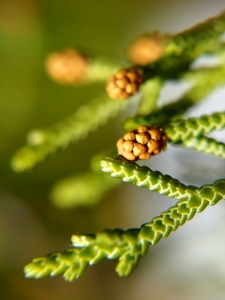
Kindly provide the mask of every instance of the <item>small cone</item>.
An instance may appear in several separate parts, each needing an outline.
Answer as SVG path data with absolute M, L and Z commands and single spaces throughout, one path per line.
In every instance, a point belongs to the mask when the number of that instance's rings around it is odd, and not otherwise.
M 150 127 L 144 126 L 140 126 L 135 130 L 127 133 L 121 138 L 117 141 L 118 154 L 122 156 L 128 160 L 135 161 L 140 159 L 145 160 L 149 158 L 153 155 L 159 154 L 162 150 L 166 148 L 167 139 L 161 128 L 157 126 Z
M 86 80 L 86 76 L 88 65 L 88 59 L 84 55 L 73 49 L 65 49 L 64 51 L 58 52 L 54 52 L 49 55 L 46 61 L 45 66 L 46 71 L 50 78 L 58 83 L 63 84 L 77 84 L 81 83 Z
M 127 51 L 126 49 L 126 54 L 127 60 L 134 64 L 143 66 L 151 63 L 154 62 L 163 56 L 165 50 L 165 46 L 166 36 L 161 36 L 158 32 L 154 32 L 151 34 L 145 34 L 138 37 L 129 43 Z
M 127 98 L 131 96 L 136 93 L 139 89 L 140 84 L 144 81 L 144 77 L 142 73 L 142 72 L 137 69 L 133 68 L 129 68 L 131 69 L 125 69 L 120 71 L 115 75 L 109 79 L 106 86 L 106 90 L 109 96 L 110 97 L 114 99 L 118 99 L 117 98 L 122 100 Z

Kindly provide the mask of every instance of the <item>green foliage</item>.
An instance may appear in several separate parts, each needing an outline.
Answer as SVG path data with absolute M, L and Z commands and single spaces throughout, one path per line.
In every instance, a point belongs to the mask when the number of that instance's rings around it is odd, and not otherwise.
M 117 183 L 101 173 L 87 172 L 86 173 L 65 178 L 56 183 L 51 192 L 51 197 L 52 203 L 61 208 L 69 208 L 82 206 L 86 207 L 90 207 L 94 206 L 103 198 L 104 194 L 112 188 L 116 187 L 118 183 Z
M 191 118 L 188 120 L 177 120 L 166 126 L 165 131 L 168 137 L 171 142 L 175 142 L 185 140 L 190 136 L 200 136 L 204 133 L 206 134 L 211 132 L 215 130 L 220 130 L 224 128 L 225 126 L 225 113 L 215 113 L 209 116 L 203 116 L 199 118 Z
M 222 44 L 217 42 L 221 35 L 225 30 L 225 14 L 223 13 L 217 17 L 212 18 L 189 29 L 185 31 L 181 32 L 174 36 L 170 36 L 168 44 L 165 47 L 165 53 L 162 59 L 158 60 L 154 63 L 151 64 L 144 67 L 145 72 L 149 74 L 152 77 L 159 74 L 162 76 L 167 77 L 174 76 L 188 68 L 190 64 L 195 58 L 204 53 L 213 53 L 217 52 L 223 48 Z
M 204 185 L 200 188 L 193 186 L 187 186 L 167 175 L 164 175 L 159 172 L 155 172 L 146 167 L 141 167 L 134 163 L 119 159 L 107 158 L 101 162 L 103 171 L 110 173 L 112 177 L 120 178 L 126 182 L 135 184 L 139 187 L 143 187 L 167 196 L 174 198 L 179 199 L 175 206 L 171 207 L 167 211 L 156 217 L 150 222 L 142 225 L 141 229 L 131 229 L 124 231 L 120 229 L 110 230 L 105 230 L 99 233 L 90 235 L 79 234 L 72 236 L 73 249 L 69 249 L 62 253 L 53 253 L 48 256 L 35 259 L 25 267 L 25 273 L 27 277 L 41 278 L 49 275 L 54 276 L 63 274 L 64 278 L 68 281 L 70 281 L 81 276 L 89 265 L 93 265 L 104 259 L 119 259 L 116 269 L 119 276 L 127 276 L 136 268 L 140 258 L 145 255 L 150 245 L 154 245 L 158 243 L 162 237 L 167 238 L 171 232 L 177 230 L 178 227 L 184 225 L 186 221 L 192 219 L 197 212 L 201 212 L 209 205 L 214 205 L 220 201 L 225 199 L 225 180 L 219 180 L 211 185 Z
M 138 114 L 142 115 L 146 115 L 152 111 L 156 110 L 157 108 L 157 102 L 160 92 L 161 89 L 164 82 L 161 78 L 159 78 L 155 77 L 155 78 L 145 82 L 141 87 L 141 91 L 142 95 L 141 99 L 137 113 Z
M 107 151 L 109 152 L 101 153 L 93 157 L 90 164 L 90 171 L 80 174 L 68 177 L 56 182 L 51 191 L 50 196 L 52 203 L 58 207 L 68 209 L 74 207 L 92 207 L 96 205 L 103 197 L 108 191 L 118 186 L 119 182 L 113 180 L 101 171 L 99 161 L 106 153 L 110 154 L 114 154 L 114 151 Z
M 118 112 L 118 111 L 126 108 L 129 102 L 122 102 L 112 101 L 105 93 L 97 98 L 92 100 L 87 104 L 80 107 L 73 115 L 45 130 L 35 130 L 29 133 L 27 139 L 27 145 L 18 150 L 12 159 L 11 164 L 13 169 L 18 172 L 32 169 L 36 164 L 42 161 L 59 150 L 65 149 L 69 144 L 78 142 L 81 139 L 86 138 L 87 134 L 97 129 L 101 125 L 105 124 L 109 118 L 115 116 Z
M 82 174 L 63 179 L 54 186 L 51 193 L 52 201 L 61 208 L 67 208 L 79 206 L 92 206 L 99 202 L 105 193 L 117 185 L 119 181 L 114 180 L 105 173 L 110 173 L 112 177 L 119 178 L 123 181 L 178 200 L 176 204 L 139 228 L 126 230 L 118 229 L 113 230 L 107 229 L 95 234 L 77 234 L 72 236 L 72 247 L 61 253 L 53 253 L 45 257 L 36 258 L 24 268 L 26 277 L 41 278 L 49 275 L 54 276 L 62 274 L 68 282 L 81 276 L 89 265 L 93 265 L 104 259 L 119 259 L 116 269 L 119 276 L 128 276 L 137 266 L 139 259 L 147 253 L 149 246 L 154 245 L 191 219 L 198 213 L 202 212 L 208 205 L 214 205 L 225 198 L 225 179 L 221 179 L 211 184 L 200 186 L 187 186 L 176 179 L 145 167 L 110 154 L 104 159 L 105 154 L 98 154 L 91 162 L 90 169 Z M 161 126 L 167 137 L 168 142 L 208 154 L 212 154 L 221 158 L 225 158 L 225 144 L 205 136 L 210 132 L 223 129 L 225 125 L 225 112 L 220 112 L 198 118 L 181 119 L 182 115 L 191 107 L 219 85 L 225 83 L 225 59 L 222 50 L 223 46 L 219 38 L 225 30 L 225 14 L 221 15 L 174 36 L 167 36 L 168 40 L 164 50 L 164 55 L 155 62 L 143 67 L 138 66 L 145 76 L 145 81 L 141 87 L 141 101 L 137 113 L 132 117 L 127 118 L 124 123 L 124 127 L 127 131 L 132 130 L 141 125 L 156 125 Z M 116 115 L 118 111 L 125 108 L 131 99 L 121 102 L 109 98 L 104 94 L 80 107 L 72 116 L 45 130 L 35 130 L 28 135 L 27 144 L 16 153 L 12 160 L 12 168 L 18 172 L 28 170 L 51 155 L 84 138 L 91 132 L 107 121 L 112 116 Z M 191 87 L 178 101 L 160 108 L 157 104 L 158 96 L 165 81 L 171 78 L 189 82 Z M 211 53 L 220 58 L 220 64 L 210 68 L 191 70 L 190 66 L 194 59 L 206 52 Z M 109 71 L 118 68 L 118 62 L 114 66 L 111 59 L 108 66 L 106 60 L 103 64 L 97 56 L 92 58 L 92 66 L 96 74 L 100 74 L 98 80 L 104 80 Z M 102 174 L 99 165 L 101 160 L 101 164 Z
M 220 56 L 222 65 L 215 68 L 204 69 L 194 70 L 187 70 L 185 73 L 178 76 L 177 79 L 189 83 L 192 87 L 179 101 L 172 103 L 161 108 L 153 107 L 152 111 L 148 111 L 147 113 L 143 114 L 139 112 L 133 117 L 129 117 L 124 121 L 123 126 L 126 131 L 132 130 L 143 124 L 150 126 L 157 123 L 162 125 L 167 122 L 180 116 L 189 108 L 195 103 L 199 102 L 204 97 L 211 91 L 218 86 L 224 83 L 225 73 L 225 69 L 223 64 L 225 63 L 224 55 Z M 150 79 L 147 83 L 149 85 L 157 79 Z M 153 88 L 153 95 L 155 95 L 155 91 Z M 154 103 L 156 102 L 151 100 L 151 99 L 148 100 Z M 163 83 L 166 79 L 161 79 Z M 159 89 L 160 87 L 158 84 L 157 86 Z M 158 80 L 155 82 L 158 83 Z
M 200 136 L 194 137 L 191 136 L 182 141 L 182 143 L 186 148 L 190 148 L 195 150 L 201 152 L 208 154 L 211 154 L 221 158 L 225 158 L 225 144 L 221 142 L 217 142 L 216 140 L 204 136 Z

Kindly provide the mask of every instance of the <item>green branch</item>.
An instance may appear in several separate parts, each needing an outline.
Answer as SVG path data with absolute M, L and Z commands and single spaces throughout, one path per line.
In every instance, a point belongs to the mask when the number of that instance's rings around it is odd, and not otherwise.
M 140 232 L 140 238 L 149 243 L 153 245 L 157 244 L 162 237 L 168 237 L 171 231 L 175 231 L 178 227 L 183 225 L 188 220 L 192 219 L 196 213 L 202 212 L 208 205 L 215 205 L 220 201 L 225 199 L 225 179 L 216 181 L 213 185 L 205 185 L 200 188 L 196 188 L 194 187 L 190 189 L 188 188 L 189 192 L 181 200 L 177 202 L 175 206 L 171 207 L 168 211 L 164 212 L 158 217 L 155 218 L 149 223 L 144 224 Z
M 142 68 L 147 78 L 151 78 L 154 76 L 159 74 L 168 79 L 171 75 L 174 76 L 180 72 L 188 68 L 191 62 L 200 55 L 208 52 L 214 53 L 223 49 L 223 46 L 219 39 L 221 35 L 225 30 L 225 13 L 220 14 L 220 15 L 207 20 L 187 30 L 181 32 L 175 35 L 170 36 L 167 44 L 165 48 L 165 53 L 163 57 L 157 61 L 148 65 Z
M 206 134 L 211 132 L 215 130 L 220 130 L 224 128 L 225 126 L 225 112 L 220 112 L 222 113 L 215 113 L 211 115 L 206 115 L 199 118 L 190 118 L 187 120 L 182 119 L 173 121 L 172 122 L 167 124 L 164 129 L 169 141 L 175 143 L 188 139 L 191 137 L 195 137 L 203 135 L 201 134 Z
M 106 258 L 111 259 L 119 258 L 120 262 L 117 266 L 117 271 L 121 272 L 121 276 L 129 275 L 132 270 L 137 266 L 140 256 L 140 250 L 143 252 L 142 246 L 138 244 L 139 238 L 138 239 L 139 229 L 133 229 L 125 231 L 118 229 L 113 230 L 105 230 L 95 235 L 86 235 L 80 234 L 72 236 L 72 242 L 76 248 L 69 249 L 61 253 L 52 253 L 46 257 L 42 257 L 35 259 L 25 267 L 25 271 L 26 277 L 35 278 L 41 278 L 49 275 L 52 276 L 63 275 L 66 281 L 71 281 L 80 277 L 89 265 L 93 265 Z M 136 243 L 138 246 L 134 247 Z
M 140 69 L 144 74 L 146 81 L 141 87 L 143 96 L 138 113 L 143 115 L 137 115 L 126 120 L 124 126 L 128 132 L 142 125 L 150 126 L 155 125 L 161 126 L 166 135 L 169 142 L 210 154 L 225 158 L 225 144 L 205 136 L 214 130 L 220 130 L 225 128 L 225 112 L 216 113 L 198 118 L 178 119 L 189 107 L 204 97 L 217 86 L 225 83 L 225 58 L 223 52 L 223 46 L 219 39 L 220 35 L 225 31 L 225 12 L 217 17 L 212 18 L 190 29 L 173 36 L 167 36 L 163 55 L 159 60 L 144 67 L 136 66 L 132 72 L 119 73 L 113 79 L 112 89 L 118 88 L 123 93 L 128 86 L 127 96 L 137 91 L 142 81 L 137 80 L 136 76 Z M 200 213 L 209 205 L 214 205 L 225 198 L 225 179 L 218 180 L 211 184 L 204 185 L 200 187 L 186 185 L 170 176 L 126 160 L 119 157 L 115 158 L 107 157 L 100 162 L 102 171 L 118 179 L 178 200 L 176 204 L 147 223 L 142 225 L 141 228 L 124 230 L 118 229 L 113 230 L 107 229 L 95 234 L 77 234 L 72 236 L 72 247 L 61 253 L 53 253 L 45 257 L 36 258 L 24 268 L 26 277 L 39 278 L 47 276 L 63 275 L 66 280 L 70 281 L 81 276 L 89 265 L 94 265 L 104 259 L 119 259 L 116 269 L 119 276 L 128 276 L 137 266 L 140 258 L 146 254 L 150 246 L 154 245 L 194 217 L 196 213 Z M 12 167 L 17 171 L 26 171 L 58 150 L 63 149 L 73 142 L 77 142 L 106 121 L 120 110 L 127 106 L 128 101 L 114 101 L 103 95 L 78 109 L 72 116 L 46 130 L 32 132 L 28 137 L 28 145 L 19 150 L 12 160 Z M 91 163 L 92 170 L 67 182 L 60 183 L 54 193 L 61 199 L 55 200 L 62 207 L 62 200 L 65 195 L 71 192 L 71 187 L 76 189 L 72 191 L 72 195 L 79 198 L 66 200 L 69 205 L 77 201 L 96 200 L 107 190 L 111 187 L 111 182 L 107 178 L 107 174 L 99 174 L 99 155 Z M 192 87 L 181 100 L 157 110 L 157 98 L 163 83 L 170 78 L 188 81 Z M 221 61 L 220 67 L 190 71 L 189 67 L 193 60 L 207 51 L 217 55 Z M 110 65 L 104 61 L 102 65 L 97 59 L 90 64 L 93 72 L 88 75 L 92 80 L 104 80 L 112 70 Z M 113 62 L 112 68 L 116 67 Z M 106 65 L 105 71 L 102 69 Z
M 104 81 L 115 72 L 119 70 L 124 65 L 116 59 L 108 56 L 101 55 L 94 53 L 88 53 L 80 49 L 67 48 L 61 51 L 54 52 L 50 53 L 46 60 L 45 65 L 45 70 L 49 77 L 54 81 L 60 84 L 76 85 L 85 84 Z
M 155 113 L 150 114 L 147 116 L 139 116 L 135 118 L 130 118 L 125 125 L 130 128 L 137 127 L 142 125 L 151 126 L 155 124 L 162 126 L 167 136 L 168 142 L 176 144 L 180 144 L 187 148 L 196 149 L 194 150 L 200 151 L 207 154 L 212 154 L 219 157 L 224 158 L 225 156 L 225 144 L 204 136 L 204 134 L 207 134 L 215 130 L 220 130 L 225 128 L 225 112 L 217 113 L 210 115 L 206 115 L 199 118 L 179 119 L 169 122 L 168 121 L 168 117 L 177 116 L 177 111 L 181 112 L 179 109 L 181 103 L 182 107 L 182 101 L 177 102 L 164 107 L 163 109 Z M 183 108 L 190 103 L 184 102 Z
M 164 175 L 158 171 L 153 171 L 149 168 L 144 166 L 142 167 L 137 164 L 118 157 L 119 158 L 106 158 L 103 160 L 101 162 L 102 171 L 105 172 L 110 173 L 112 177 L 119 178 L 125 182 L 134 184 L 142 188 L 147 188 L 152 191 L 158 192 L 159 194 L 166 195 L 173 198 L 180 199 L 187 196 L 198 188 L 192 186 L 188 187 L 177 180 L 168 175 Z
M 151 80 L 147 81 L 142 84 L 140 88 L 141 94 L 141 98 L 139 106 L 137 113 L 138 114 L 142 115 L 145 114 L 145 115 L 154 111 L 157 109 L 157 102 L 161 88 L 162 88 L 164 82 L 160 77 L 156 77 Z
M 50 196 L 51 202 L 59 208 L 68 209 L 75 207 L 92 207 L 98 204 L 98 203 L 108 191 L 118 186 L 119 182 L 113 180 L 101 172 L 95 172 L 89 171 L 82 174 L 72 176 L 62 179 L 55 183 L 51 190 Z
M 17 151 L 12 159 L 11 164 L 13 171 L 20 172 L 32 169 L 36 164 L 44 160 L 51 155 L 55 154 L 58 150 L 65 149 L 69 144 L 78 142 L 80 139 L 84 139 L 88 134 L 107 122 L 109 118 L 113 117 L 120 111 L 126 108 L 130 102 L 123 102 L 110 99 L 107 95 L 104 94 L 86 104 L 78 108 L 78 109 L 74 114 L 69 117 L 45 130 L 35 130 L 28 135 L 28 144 Z
M 206 137 L 204 136 L 200 136 L 194 137 L 190 136 L 192 137 L 186 138 L 181 142 L 179 143 L 178 141 L 178 144 L 182 145 L 187 148 L 195 150 L 206 154 L 210 154 L 221 158 L 224 159 L 225 157 L 225 144 L 221 142 L 219 142 L 211 138 Z
M 183 100 L 183 99 L 176 102 L 171 103 L 162 107 L 162 108 L 152 112 L 152 113 L 145 115 L 137 115 L 130 117 L 126 118 L 126 119 L 123 124 L 123 127 L 125 131 L 130 131 L 135 129 L 142 125 L 151 126 L 155 125 L 156 124 L 160 124 L 160 126 L 164 126 L 165 125 L 170 121 L 176 118 L 186 112 L 186 110 L 192 106 L 193 105 L 192 101 L 188 100 Z
M 176 204 L 167 211 L 155 218 L 149 223 L 142 225 L 141 229 L 131 229 L 124 231 L 120 229 L 110 230 L 105 230 L 96 234 L 79 234 L 72 236 L 72 241 L 74 248 L 69 249 L 62 253 L 53 253 L 48 256 L 35 259 L 25 267 L 25 271 L 26 277 L 39 278 L 47 276 L 54 276 L 63 274 L 64 278 L 68 281 L 78 278 L 83 274 L 88 265 L 93 265 L 104 259 L 120 259 L 116 267 L 119 276 L 127 276 L 136 268 L 140 258 L 146 254 L 150 245 L 154 245 L 158 243 L 162 237 L 166 237 L 187 221 L 194 217 L 197 212 L 201 212 L 209 205 L 214 205 L 219 201 L 225 199 L 225 179 L 217 181 L 212 185 L 205 185 L 200 188 L 192 186 L 186 186 L 170 176 L 155 172 L 146 167 L 141 167 L 136 164 L 125 161 L 109 159 L 102 160 L 103 171 L 111 173 L 111 176 L 123 179 L 123 181 L 130 182 L 142 187 L 147 187 L 151 190 L 157 191 L 161 194 L 180 199 Z
M 125 63 L 120 62 L 118 59 L 112 59 L 114 58 L 108 56 L 98 55 L 94 54 L 96 55 L 91 55 L 90 61 L 87 72 L 87 79 L 90 83 L 92 82 L 96 82 L 100 81 L 104 82 L 113 74 L 123 67 L 124 67 Z
M 171 118 L 176 118 L 180 116 L 189 108 L 194 104 L 199 101 L 203 99 L 207 94 L 220 85 L 225 84 L 225 68 L 222 64 L 222 66 L 211 69 L 201 69 L 194 71 L 188 71 L 177 79 L 190 83 L 191 89 L 178 101 L 165 106 L 148 114 L 143 115 L 139 114 L 139 113 L 132 117 L 129 117 L 124 121 L 123 126 L 126 131 L 129 131 L 134 129 L 141 125 L 145 125 L 150 126 L 154 124 L 163 124 L 171 120 Z M 223 63 L 225 60 L 221 55 Z M 150 79 L 149 83 L 152 81 Z M 149 102 L 151 99 L 149 97 Z
M 176 55 L 183 55 L 184 52 L 189 54 L 192 58 L 196 57 L 205 52 L 210 52 L 214 53 L 216 47 L 217 47 L 220 36 L 224 33 L 225 29 L 225 12 L 223 12 L 218 15 L 210 18 L 190 28 L 180 32 L 174 35 L 171 40 L 167 47 L 171 51 L 167 50 L 167 52 Z

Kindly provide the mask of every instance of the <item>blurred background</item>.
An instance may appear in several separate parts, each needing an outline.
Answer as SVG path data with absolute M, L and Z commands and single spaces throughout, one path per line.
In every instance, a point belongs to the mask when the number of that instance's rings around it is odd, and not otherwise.
M 58 154 L 28 173 L 15 174 L 10 167 L 10 160 L 15 151 L 24 144 L 27 132 L 34 128 L 44 128 L 68 116 L 81 105 L 101 92 L 104 87 L 100 84 L 76 87 L 60 86 L 48 79 L 44 71 L 44 62 L 47 55 L 53 51 L 78 45 L 82 47 L 122 58 L 127 43 L 139 34 L 157 29 L 163 32 L 177 32 L 219 12 L 225 8 L 225 1 L 189 0 L 131 0 L 95 1 L 67 0 L 61 1 L 47 0 L 0 0 L 0 138 L 1 142 L 0 155 L 0 298 L 5 300 L 78 299 L 116 300 L 179 299 L 225 299 L 225 262 L 224 258 L 225 240 L 225 205 L 221 203 L 196 216 L 193 220 L 151 249 L 130 277 L 120 279 L 115 272 L 115 261 L 104 261 L 97 265 L 88 268 L 82 278 L 71 283 L 67 283 L 60 277 L 37 280 L 23 278 L 23 267 L 35 257 L 44 256 L 50 252 L 62 251 L 70 246 L 70 236 L 78 232 L 94 233 L 103 229 L 119 227 L 124 229 L 138 227 L 174 204 L 176 201 L 124 183 L 116 190 L 110 193 L 94 209 L 82 208 L 64 210 L 54 207 L 49 200 L 49 191 L 55 180 L 87 170 L 91 156 L 114 145 L 121 133 L 121 124 L 123 116 L 113 120 L 83 141 Z M 219 159 L 169 146 L 167 152 L 149 161 L 147 166 L 171 175 L 188 184 L 199 185 L 209 183 L 225 176 L 225 163 Z M 221 86 L 207 98 L 205 104 L 199 106 L 191 115 L 199 115 L 217 110 L 225 110 L 225 89 Z M 224 139 L 224 133 L 217 136 L 220 140 Z

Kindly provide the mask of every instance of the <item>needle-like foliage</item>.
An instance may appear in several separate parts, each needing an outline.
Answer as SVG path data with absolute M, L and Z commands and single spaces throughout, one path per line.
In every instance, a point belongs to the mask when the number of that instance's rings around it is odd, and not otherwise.
M 116 269 L 119 276 L 127 276 L 136 268 L 140 258 L 145 255 L 150 245 L 154 245 L 158 243 L 162 237 L 168 237 L 171 232 L 177 230 L 179 226 L 184 225 L 186 221 L 192 219 L 197 212 L 201 212 L 209 205 L 214 205 L 225 198 L 225 180 L 219 180 L 211 185 L 204 185 L 200 188 L 193 186 L 186 186 L 170 176 L 161 174 L 146 167 L 141 167 L 134 163 L 119 159 L 106 158 L 100 163 L 104 172 L 110 173 L 112 177 L 120 178 L 125 182 L 136 184 L 138 187 L 142 187 L 179 200 L 175 206 L 170 207 L 167 211 L 156 217 L 150 222 L 142 225 L 141 229 L 130 229 L 126 231 L 120 229 L 110 230 L 105 230 L 97 234 L 79 234 L 72 236 L 72 241 L 74 248 L 69 249 L 61 253 L 54 253 L 44 257 L 37 258 L 25 267 L 25 273 L 27 277 L 41 278 L 49 275 L 54 276 L 63 274 L 64 278 L 68 281 L 70 281 L 81 276 L 89 265 L 95 264 L 106 258 L 109 259 L 119 259 Z
M 225 112 L 221 111 L 196 118 L 184 118 L 184 113 L 220 85 L 225 84 L 225 65 L 224 46 L 220 38 L 225 29 L 225 14 L 223 13 L 179 34 L 160 36 L 155 33 L 149 36 L 155 38 L 154 43 L 160 43 L 153 49 L 161 49 L 156 55 L 150 55 L 156 60 L 146 65 L 137 65 L 121 70 L 108 80 L 106 90 L 115 99 L 115 95 L 126 100 L 110 99 L 105 93 L 81 107 L 71 116 L 46 130 L 34 131 L 28 135 L 28 143 L 15 154 L 12 160 L 12 168 L 18 172 L 30 169 L 47 157 L 86 137 L 90 133 L 126 107 L 131 100 L 130 96 L 140 90 L 142 98 L 137 113 L 123 122 L 124 129 L 131 132 L 125 134 L 120 145 L 123 152 L 125 146 L 127 153 L 140 150 L 141 155 L 137 154 L 134 159 L 142 158 L 144 153 L 144 158 L 157 154 L 166 147 L 160 147 L 159 141 L 162 135 L 164 143 L 169 143 L 225 159 L 225 144 L 207 136 L 212 131 L 225 129 Z M 96 204 L 104 195 L 108 191 L 122 181 L 179 200 L 176 204 L 139 228 L 125 230 L 119 229 L 107 229 L 95 234 L 84 234 L 78 233 L 72 236 L 72 244 L 70 248 L 61 253 L 52 253 L 47 256 L 37 258 L 25 266 L 25 276 L 36 278 L 49 276 L 63 275 L 66 280 L 70 281 L 81 276 L 89 265 L 93 265 L 104 259 L 118 259 L 116 270 L 119 276 L 128 276 L 137 266 L 140 258 L 147 254 L 150 245 L 156 245 L 161 239 L 169 236 L 171 232 L 176 230 L 210 205 L 214 205 L 225 198 L 225 178 L 217 180 L 213 183 L 205 184 L 200 187 L 186 185 L 169 175 L 165 175 L 158 171 L 154 171 L 145 166 L 140 166 L 134 162 L 115 155 L 108 155 L 99 154 L 93 159 L 88 170 L 82 174 L 77 174 L 67 179 L 63 179 L 55 185 L 51 193 L 53 202 L 60 207 L 89 206 Z M 163 84 L 169 79 L 175 79 L 189 84 L 189 89 L 175 102 L 159 107 L 158 100 Z M 106 75 L 113 69 L 118 69 L 118 64 L 112 60 L 108 66 L 106 61 L 99 63 L 99 58 L 92 57 L 90 69 L 99 72 L 98 80 L 104 80 Z M 212 53 L 220 62 L 212 66 L 195 69 L 190 67 L 196 58 L 205 53 Z M 152 146 L 157 144 L 160 151 L 150 152 Z M 160 138 L 154 138 L 154 132 L 158 134 Z

